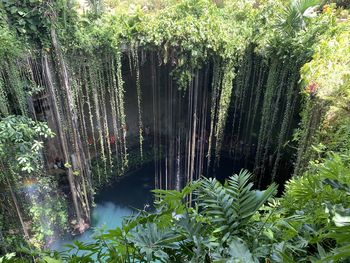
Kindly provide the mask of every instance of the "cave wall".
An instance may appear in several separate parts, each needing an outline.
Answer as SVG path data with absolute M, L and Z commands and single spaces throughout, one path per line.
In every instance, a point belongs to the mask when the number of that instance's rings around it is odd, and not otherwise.
M 238 67 L 234 68 L 235 77 L 232 83 L 232 94 L 229 98 L 228 116 L 225 122 L 222 146 L 217 150 L 215 135 L 210 143 L 211 129 L 211 116 L 214 116 L 214 133 L 219 109 L 220 94 L 214 94 L 214 59 L 201 68 L 192 73 L 193 77 L 185 90 L 180 88 L 172 75 L 175 66 L 169 62 L 164 64 L 156 52 L 139 50 L 137 58 L 139 67 L 134 66 L 134 59 L 128 52 L 124 52 L 121 58 L 121 67 L 125 101 L 126 128 L 119 126 L 119 137 L 113 133 L 113 108 L 111 102 L 112 96 L 107 74 L 109 64 L 103 62 L 100 67 L 101 79 L 96 89 L 98 106 L 100 113 L 98 118 L 94 109 L 92 113 L 93 127 L 88 122 L 90 112 L 86 101 L 88 86 L 83 80 L 77 82 L 85 99 L 81 104 L 79 117 L 85 119 L 85 127 L 79 126 L 86 134 L 83 143 L 90 158 L 100 158 L 102 152 L 108 157 L 107 145 L 114 156 L 114 144 L 120 142 L 120 148 L 123 141 L 122 134 L 125 129 L 127 149 L 140 147 L 140 129 L 144 142 L 152 147 L 156 169 L 155 181 L 156 187 L 165 188 L 180 189 L 184 183 L 198 178 L 202 175 L 224 178 L 244 168 L 254 172 L 256 183 L 262 188 L 273 180 L 281 183 L 290 177 L 294 153 L 293 146 L 290 142 L 292 134 L 299 121 L 298 68 L 287 63 L 280 63 L 278 59 L 265 60 L 250 48 Z M 54 160 L 60 152 L 58 142 L 54 142 L 47 149 L 48 160 Z M 96 150 L 92 145 L 92 132 L 96 137 L 100 130 L 104 141 L 103 145 L 99 143 L 100 138 L 95 138 Z M 141 109 L 138 108 L 137 82 L 141 87 Z M 45 119 L 49 124 L 55 131 L 54 122 L 48 113 Z M 142 127 L 139 122 L 139 110 L 141 111 Z M 90 104 L 96 103 L 90 94 Z M 110 141 L 113 136 L 117 142 Z M 212 151 L 208 150 L 212 143 Z

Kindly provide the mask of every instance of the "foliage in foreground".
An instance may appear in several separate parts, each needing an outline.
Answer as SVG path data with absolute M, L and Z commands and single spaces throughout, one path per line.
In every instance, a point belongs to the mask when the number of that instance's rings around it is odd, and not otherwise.
M 313 174 L 306 174 L 302 177 L 292 179 L 287 185 L 285 194 L 280 198 L 272 197 L 276 192 L 276 185 L 272 185 L 264 191 L 254 190 L 249 182 L 251 175 L 248 171 L 242 171 L 237 175 L 233 175 L 223 185 L 215 179 L 202 179 L 186 187 L 180 192 L 172 190 L 154 190 L 157 200 L 153 212 L 140 211 L 138 215 L 125 221 L 122 227 L 99 235 L 94 243 L 86 244 L 79 242 L 69 246 L 67 251 L 61 254 L 51 253 L 51 259 L 46 255 L 41 257 L 43 261 L 52 262 L 53 258 L 59 262 L 205 262 L 346 262 L 350 255 L 350 186 L 349 157 L 333 154 L 314 168 Z M 189 207 L 189 198 L 191 194 L 196 197 L 193 205 Z M 3 262 L 13 262 L 4 259 Z

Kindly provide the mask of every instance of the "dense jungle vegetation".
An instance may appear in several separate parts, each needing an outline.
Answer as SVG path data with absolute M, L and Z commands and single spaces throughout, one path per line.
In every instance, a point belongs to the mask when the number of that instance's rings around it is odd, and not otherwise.
M 0 8 L 0 262 L 350 262 L 350 3 L 345 0 L 97 0 L 82 1 L 67 0 L 1 0 Z M 63 252 L 50 251 L 48 245 L 57 236 L 67 232 L 82 233 L 90 226 L 95 194 L 129 171 L 151 161 L 156 164 L 154 209 L 140 210 L 136 215 L 126 218 L 120 228 L 97 232 L 93 243 L 76 242 Z M 208 177 L 206 172 L 219 164 L 225 154 L 230 155 L 233 162 L 243 155 L 248 166 L 223 181 Z M 133 138 L 127 122 L 127 82 L 135 89 L 136 131 Z M 152 90 L 153 116 L 145 115 L 146 80 Z M 148 130 L 147 118 L 152 119 L 151 136 Z M 57 170 L 64 174 L 65 182 L 57 178 Z M 63 160 L 54 160 L 57 151 Z M 160 100 L 168 98 L 164 106 Z

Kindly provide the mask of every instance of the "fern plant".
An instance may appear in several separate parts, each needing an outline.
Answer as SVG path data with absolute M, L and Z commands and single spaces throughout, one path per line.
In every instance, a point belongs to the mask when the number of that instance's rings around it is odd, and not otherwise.
M 273 196 L 277 189 L 277 185 L 273 184 L 264 191 L 252 190 L 253 184 L 249 182 L 253 175 L 246 170 L 242 170 L 238 175 L 236 174 L 230 177 L 228 181 L 223 185 L 215 179 L 203 179 L 201 186 L 198 191 L 198 203 L 215 228 L 214 233 L 224 232 L 227 234 L 231 234 L 243 229 L 247 224 L 251 218 L 268 199 Z

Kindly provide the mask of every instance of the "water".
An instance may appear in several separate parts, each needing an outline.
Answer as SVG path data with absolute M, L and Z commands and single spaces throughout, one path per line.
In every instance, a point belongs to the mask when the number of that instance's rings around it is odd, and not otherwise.
M 50 248 L 53 250 L 62 251 L 66 250 L 65 244 L 71 244 L 76 240 L 87 243 L 93 241 L 93 235 L 95 231 L 104 231 L 114 229 L 119 226 L 121 226 L 123 218 L 137 212 L 137 209 L 143 209 L 145 205 L 151 205 L 153 202 L 153 196 L 150 191 L 154 188 L 154 164 L 149 164 L 144 166 L 140 169 L 134 172 L 129 173 L 110 186 L 103 189 L 95 197 L 96 207 L 93 208 L 92 213 L 92 225 L 90 229 L 78 236 L 74 236 L 68 235 L 54 242 Z

